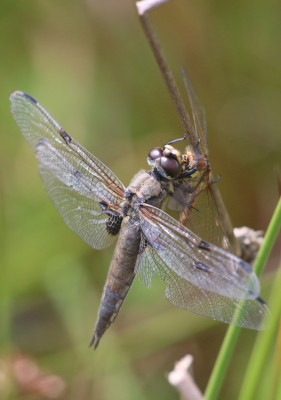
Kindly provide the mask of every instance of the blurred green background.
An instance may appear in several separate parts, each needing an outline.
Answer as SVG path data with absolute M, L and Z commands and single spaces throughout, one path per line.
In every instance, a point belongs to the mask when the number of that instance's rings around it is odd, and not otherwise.
M 0 349 L 0 397 L 10 399 L 45 398 L 42 393 L 33 398 L 29 392 L 19 393 L 19 385 L 11 380 L 15 357 L 20 351 L 29 356 L 47 373 L 57 374 L 65 381 L 65 390 L 59 399 L 146 399 L 177 399 L 179 394 L 167 383 L 166 375 L 177 359 L 187 353 L 195 355 L 195 378 L 202 390 L 205 386 L 226 328 L 224 324 L 174 308 L 164 298 L 163 286 L 156 282 L 149 290 L 136 279 L 116 321 L 103 338 L 96 353 L 88 348 L 94 326 L 102 289 L 112 255 L 112 248 L 101 251 L 91 249 L 66 227 L 45 192 L 37 171 L 37 162 L 31 149 L 24 140 L 10 114 L 8 97 L 14 89 L 24 90 L 39 100 L 70 134 L 112 169 L 126 186 L 138 170 L 145 167 L 148 150 L 182 134 L 180 124 L 138 21 L 134 1 L 22 0 L 2 0 L 0 15 L 0 76 L 1 88 L 0 105 L 1 163 L 0 188 L 1 192 Z M 266 229 L 278 197 L 278 187 L 275 168 L 280 166 L 281 134 L 281 102 L 280 1 L 240 0 L 235 2 L 175 0 L 149 13 L 179 85 L 183 89 L 179 68 L 184 65 L 206 109 L 211 163 L 215 174 L 221 175 L 220 188 L 235 227 L 245 225 L 257 229 Z M 220 398 L 235 399 L 243 371 L 241 367 L 247 358 L 256 333 L 244 330 Z M 279 251 L 271 257 L 268 269 L 277 266 Z

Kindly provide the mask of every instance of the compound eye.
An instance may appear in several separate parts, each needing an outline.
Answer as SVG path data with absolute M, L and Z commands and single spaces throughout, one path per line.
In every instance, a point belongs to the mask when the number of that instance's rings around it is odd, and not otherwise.
M 151 159 L 155 160 L 159 158 L 163 155 L 163 149 L 159 147 L 158 147 L 151 149 L 148 155 Z
M 177 161 L 177 160 L 163 156 L 162 158 L 161 156 L 160 164 L 167 174 L 172 177 L 176 177 L 180 172 L 180 166 Z

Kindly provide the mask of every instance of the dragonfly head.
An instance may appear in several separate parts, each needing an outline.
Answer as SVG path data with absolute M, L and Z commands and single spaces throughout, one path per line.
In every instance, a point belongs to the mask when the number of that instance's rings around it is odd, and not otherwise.
M 152 168 L 156 168 L 158 173 L 165 179 L 181 179 L 182 175 L 190 170 L 194 167 L 193 158 L 193 152 L 187 151 L 183 154 L 172 146 L 166 143 L 162 148 L 158 147 L 151 149 L 148 155 L 148 163 Z

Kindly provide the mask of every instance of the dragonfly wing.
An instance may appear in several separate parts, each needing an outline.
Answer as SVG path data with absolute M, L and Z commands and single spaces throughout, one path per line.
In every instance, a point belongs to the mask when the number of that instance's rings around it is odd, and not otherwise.
M 206 120 L 205 109 L 202 104 L 189 79 L 183 67 L 182 69 L 182 75 L 184 83 L 188 96 L 192 112 L 193 119 L 195 131 L 198 137 L 201 141 L 200 147 L 202 145 L 204 155 L 208 155 L 207 138 L 207 131 Z
M 167 283 L 165 294 L 166 298 L 174 305 L 195 313 L 221 321 L 228 324 L 235 324 L 235 325 L 252 329 L 261 329 L 265 328 L 270 314 L 266 305 L 255 300 L 245 300 L 243 303 L 243 311 L 239 317 L 234 322 L 233 318 L 236 312 L 240 314 L 241 302 L 238 300 L 229 298 L 197 287 L 175 273 L 160 257 L 155 250 L 149 244 L 142 254 L 139 255 L 137 266 L 137 274 L 145 285 L 150 286 L 151 280 L 154 276 L 158 276 Z
M 207 184 L 204 189 L 204 184 L 194 178 L 185 182 L 177 187 L 168 204 L 169 209 L 178 211 L 178 218 L 181 223 L 188 228 L 198 236 L 207 241 L 230 252 L 231 252 L 231 247 L 218 214 L 217 207 Z
M 143 238 L 136 270 L 143 282 L 149 286 L 153 277 L 157 275 L 167 283 L 166 296 L 173 304 L 189 310 L 224 322 L 254 329 L 262 329 L 269 316 L 268 308 L 259 297 L 259 282 L 253 271 L 246 263 L 223 250 L 203 241 L 178 222 L 162 211 L 151 206 L 146 206 L 141 209 L 141 227 L 144 238 Z M 243 306 L 244 311 L 234 322 L 233 318 L 237 307 L 241 306 L 241 299 L 244 299 Z
M 83 193 L 74 189 L 74 187 L 66 184 L 57 178 L 55 174 L 47 168 L 42 165 L 39 165 L 39 171 L 45 187 L 55 206 L 68 226 L 75 232 L 88 244 L 93 248 L 100 249 L 109 246 L 116 240 L 116 236 L 109 234 L 107 229 L 108 215 L 103 212 L 98 202 L 87 196 Z M 116 224 L 121 223 L 118 216 L 113 216 L 110 218 L 115 218 Z
M 69 227 L 73 230 L 94 248 L 103 248 L 115 240 L 115 236 L 109 233 L 108 224 L 117 224 L 115 231 L 118 232 L 117 226 L 121 224 L 121 217 L 117 214 L 120 210 L 119 205 L 123 199 L 125 188 L 111 170 L 67 134 L 64 130 L 46 110 L 34 99 L 29 95 L 23 92 L 18 91 L 11 94 L 12 113 L 21 131 L 36 153 L 39 163 L 39 170 L 45 186 L 56 207 Z

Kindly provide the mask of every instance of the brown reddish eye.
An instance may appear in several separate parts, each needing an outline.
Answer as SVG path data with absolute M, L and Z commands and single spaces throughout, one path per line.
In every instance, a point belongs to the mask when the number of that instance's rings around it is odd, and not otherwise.
M 152 159 L 155 160 L 161 157 L 163 153 L 163 152 L 162 148 L 158 147 L 151 149 L 148 156 Z
M 180 167 L 177 161 L 177 160 L 163 156 L 162 158 L 161 156 L 160 164 L 169 176 L 175 177 L 175 176 L 179 175 L 180 171 Z

